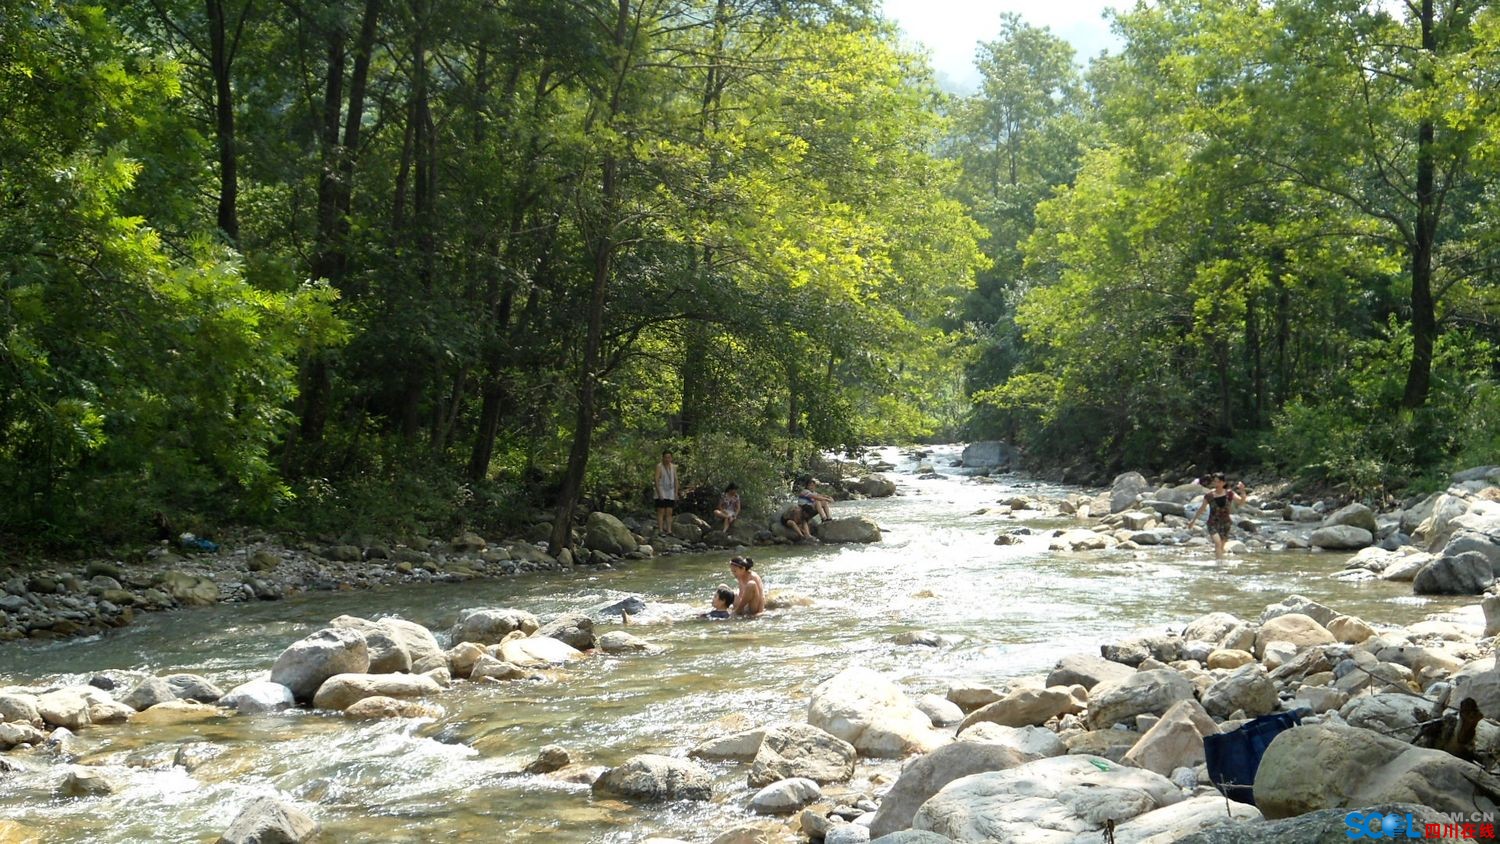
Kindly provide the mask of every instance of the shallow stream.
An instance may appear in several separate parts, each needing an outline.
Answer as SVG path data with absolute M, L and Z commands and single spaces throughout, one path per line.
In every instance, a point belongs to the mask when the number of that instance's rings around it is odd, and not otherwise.
M 9 644 L 0 649 L 0 685 L 82 681 L 101 670 L 202 673 L 225 688 L 264 674 L 284 647 L 341 614 L 396 614 L 426 624 L 442 637 L 461 608 L 513 606 L 544 617 L 639 593 L 651 607 L 627 629 L 663 648 L 655 654 L 589 658 L 542 683 L 457 684 L 442 696 L 443 718 L 356 723 L 323 713 L 217 717 L 193 724 L 98 726 L 79 735 L 82 762 L 105 764 L 126 786 L 108 798 L 54 798 L 59 768 L 30 764 L 0 779 L 0 817 L 18 821 L 54 842 L 205 842 L 215 840 L 250 796 L 278 793 L 299 801 L 325 825 L 326 841 L 636 842 L 657 835 L 701 842 L 746 817 L 745 765 L 710 766 L 720 775 L 714 803 L 643 808 L 590 797 L 588 788 L 515 773 L 545 744 L 560 744 L 584 765 L 610 765 L 641 752 L 682 753 L 714 729 L 714 721 L 749 726 L 802 715 L 812 688 L 853 661 L 889 673 L 913 693 L 942 692 L 951 679 L 993 683 L 1045 671 L 1064 653 L 1087 650 L 1139 627 L 1181 624 L 1215 609 L 1255 618 L 1264 606 L 1296 592 L 1377 623 L 1409 623 L 1463 603 L 1419 600 L 1405 583 L 1332 581 L 1346 555 L 1285 551 L 1217 563 L 1203 547 L 1071 554 L 1048 552 L 1041 536 L 1014 546 L 994 546 L 993 537 L 1006 526 L 1059 527 L 1071 521 L 1019 521 L 975 512 L 1017 494 L 1060 495 L 1072 490 L 1013 477 L 986 484 L 959 476 L 920 481 L 913 461 L 887 449 L 902 494 L 893 498 L 836 504 L 837 514 L 863 514 L 880 522 L 886 536 L 880 545 L 769 548 L 752 551 L 770 591 L 807 596 L 813 603 L 747 622 L 699 622 L 715 584 L 730 581 L 725 554 L 695 554 L 638 562 L 623 568 L 358 593 L 312 593 L 285 602 L 227 605 L 147 616 L 102 637 L 61 642 Z M 193 771 L 126 767 L 125 755 L 191 740 L 211 742 L 216 754 Z M 954 641 L 938 649 L 890 644 L 894 633 L 930 630 Z M 895 773 L 896 763 L 861 768 L 853 789 L 869 788 L 869 772 Z M 940 446 L 931 459 L 941 472 L 958 450 Z

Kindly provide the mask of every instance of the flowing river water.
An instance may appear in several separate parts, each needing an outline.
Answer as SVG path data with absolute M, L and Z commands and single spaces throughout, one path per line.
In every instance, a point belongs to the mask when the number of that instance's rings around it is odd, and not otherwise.
M 1465 603 L 1414 598 L 1406 583 L 1332 581 L 1347 555 L 1300 552 L 1265 553 L 1217 563 L 1203 547 L 1070 554 L 1049 551 L 1042 536 L 1011 547 L 992 544 L 998 531 L 1021 524 L 1048 529 L 1072 520 L 1021 521 L 974 513 L 1016 495 L 1061 495 L 1073 490 L 1012 476 L 981 484 L 965 477 L 918 480 L 915 462 L 892 449 L 881 454 L 897 464 L 898 497 L 836 504 L 838 514 L 865 514 L 881 524 L 885 541 L 869 546 L 778 547 L 752 550 L 770 591 L 805 595 L 812 604 L 773 612 L 755 621 L 700 622 L 715 583 L 730 581 L 724 553 L 683 555 L 633 563 L 621 568 L 353 593 L 311 593 L 284 602 L 229 605 L 150 615 L 105 636 L 60 642 L 11 644 L 0 650 L 0 684 L 76 683 L 101 670 L 202 673 L 224 688 L 264 675 L 282 648 L 339 615 L 397 614 L 429 626 L 441 637 L 464 607 L 509 605 L 544 617 L 638 593 L 651 607 L 627 629 L 661 647 L 659 653 L 586 659 L 542 682 L 456 685 L 441 696 L 441 719 L 356 722 L 319 712 L 217 717 L 189 724 L 100 726 L 79 734 L 80 762 L 102 765 L 123 784 L 113 796 L 55 798 L 59 769 L 30 763 L 0 779 L 0 817 L 19 821 L 51 842 L 203 842 L 215 839 L 250 797 L 276 793 L 300 802 L 323 823 L 326 841 L 638 842 L 655 835 L 703 841 L 746 817 L 745 765 L 709 764 L 718 777 L 714 802 L 645 807 L 592 798 L 587 787 L 517 773 L 546 743 L 563 745 L 578 763 L 609 766 L 641 752 L 682 754 L 722 719 L 748 727 L 803 716 L 811 689 L 853 661 L 888 673 L 912 693 L 943 692 L 952 679 L 994 684 L 1045 671 L 1063 654 L 1091 649 L 1143 626 L 1179 625 L 1218 609 L 1254 618 L 1265 605 L 1297 592 L 1373 622 L 1409 623 Z M 126 766 L 128 754 L 174 748 L 183 741 L 210 742 L 217 752 L 193 770 Z M 910 630 L 932 630 L 951 641 L 941 648 L 893 645 L 892 636 Z M 852 789 L 869 789 L 871 772 L 892 776 L 897 762 L 860 767 Z M 957 448 L 940 446 L 931 459 L 942 472 Z

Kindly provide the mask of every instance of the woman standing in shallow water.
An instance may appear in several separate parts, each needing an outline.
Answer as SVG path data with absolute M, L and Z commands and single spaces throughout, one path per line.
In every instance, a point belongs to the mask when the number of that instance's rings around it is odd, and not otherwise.
M 1212 489 L 1204 495 L 1203 500 L 1193 514 L 1189 524 L 1195 524 L 1199 515 L 1208 507 L 1209 513 L 1207 525 L 1210 537 L 1214 540 L 1216 559 L 1223 559 L 1227 540 L 1232 526 L 1231 507 L 1235 504 L 1242 504 L 1246 502 L 1244 482 L 1239 482 L 1234 489 L 1228 488 L 1224 473 L 1215 473 L 1212 477 Z

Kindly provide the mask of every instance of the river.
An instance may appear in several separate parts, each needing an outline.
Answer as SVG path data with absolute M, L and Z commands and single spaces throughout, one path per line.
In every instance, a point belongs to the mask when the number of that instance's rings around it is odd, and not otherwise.
M 898 497 L 837 504 L 838 512 L 867 515 L 881 524 L 886 538 L 875 546 L 770 547 L 752 552 L 771 592 L 803 594 L 813 602 L 748 622 L 698 622 L 716 583 L 730 581 L 725 553 L 685 555 L 639 562 L 622 568 L 357 593 L 311 593 L 283 602 L 229 605 L 149 615 L 104 636 L 59 642 L 10 644 L 0 649 L 0 684 L 81 682 L 101 670 L 202 673 L 226 689 L 265 673 L 283 648 L 340 614 L 397 614 L 430 626 L 442 637 L 461 608 L 506 605 L 545 616 L 639 593 L 651 606 L 627 629 L 661 647 L 657 654 L 589 658 L 541 683 L 457 684 L 439 700 L 447 714 L 435 721 L 352 722 L 324 713 L 218 717 L 192 725 L 95 727 L 80 734 L 80 761 L 105 765 L 124 785 L 107 798 L 55 799 L 58 769 L 30 763 L 0 780 L 0 816 L 46 832 L 48 842 L 200 842 L 214 840 L 250 796 L 277 793 L 301 802 L 325 827 L 325 841 L 635 842 L 656 835 L 703 841 L 746 816 L 746 765 L 709 765 L 719 775 L 713 803 L 644 808 L 590 797 L 588 788 L 515 773 L 549 742 L 567 747 L 576 762 L 608 766 L 641 752 L 684 753 L 720 718 L 750 726 L 803 715 L 811 689 L 852 661 L 889 673 L 913 693 L 943 692 L 951 679 L 995 683 L 1047 670 L 1061 654 L 1089 650 L 1142 626 L 1179 625 L 1215 609 L 1255 618 L 1264 606 L 1296 592 L 1375 622 L 1408 623 L 1461 604 L 1414 598 L 1408 583 L 1332 581 L 1346 555 L 1299 552 L 1257 554 L 1220 563 L 1202 548 L 1073 554 L 1049 552 L 1040 536 L 1010 547 L 992 543 L 1005 526 L 1057 527 L 1064 520 L 1022 522 L 974 513 L 1017 494 L 1060 495 L 1072 490 L 1015 477 L 984 484 L 960 476 L 920 481 L 913 461 L 889 448 L 900 490 Z M 186 740 L 211 742 L 211 757 L 190 774 L 182 768 L 146 769 L 124 765 L 128 753 L 172 747 Z M 952 640 L 941 648 L 891 645 L 893 634 L 928 629 Z M 853 789 L 869 789 L 871 772 L 893 775 L 898 764 L 861 765 Z M 932 460 L 942 472 L 957 448 L 939 447 Z

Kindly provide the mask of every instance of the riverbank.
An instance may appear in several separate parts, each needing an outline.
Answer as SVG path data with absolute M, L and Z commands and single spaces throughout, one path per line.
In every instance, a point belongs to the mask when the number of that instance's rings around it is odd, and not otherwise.
M 20 746 L 5 756 L 17 768 L 0 794 L 5 815 L 64 842 L 200 841 L 217 836 L 257 797 L 274 797 L 317 820 L 325 841 L 423 841 L 464 835 L 527 842 L 638 842 L 655 835 L 706 843 L 746 822 L 767 827 L 760 840 L 801 841 L 799 816 L 749 815 L 753 763 L 697 758 L 710 777 L 708 798 L 652 803 L 526 770 L 549 744 L 563 747 L 579 775 L 620 768 L 640 754 L 682 759 L 706 742 L 784 722 L 806 723 L 817 689 L 852 666 L 879 674 L 913 705 L 945 698 L 956 688 L 1044 689 L 1060 657 L 1140 637 L 1167 636 L 1206 612 L 1228 612 L 1256 627 L 1267 604 L 1294 593 L 1372 624 L 1410 629 L 1434 612 L 1452 613 L 1478 636 L 1476 599 L 1413 597 L 1409 583 L 1335 580 L 1352 557 L 1338 552 L 1251 550 L 1221 564 L 1199 545 L 1171 544 L 1093 551 L 1049 550 L 1054 534 L 1092 523 L 1058 511 L 1071 494 L 1093 501 L 1098 495 L 1012 477 L 961 478 L 939 449 L 927 474 L 918 458 L 891 455 L 901 495 L 838 505 L 882 525 L 883 542 L 869 545 L 767 546 L 753 552 L 772 589 L 801 599 L 750 624 L 695 622 L 716 582 L 727 579 L 723 553 L 687 553 L 618 565 L 387 589 L 300 593 L 287 598 L 149 614 L 105 636 L 10 644 L 0 650 L 0 683 L 46 694 L 110 681 L 117 702 L 148 681 L 192 673 L 223 691 L 266 679 L 285 650 L 344 615 L 382 622 L 395 615 L 429 629 L 446 656 L 468 636 L 454 632 L 467 611 L 488 607 L 532 614 L 539 623 L 589 612 L 596 641 L 622 631 L 650 643 L 651 650 L 571 658 L 563 667 L 524 668 L 530 679 L 466 681 L 449 663 L 450 687 L 402 701 L 425 708 L 374 721 L 336 717 L 329 701 L 261 715 L 165 700 L 116 724 L 91 724 L 31 750 Z M 825 801 L 854 819 L 884 804 L 905 760 L 859 753 L 850 779 L 819 785 Z M 86 798 L 58 794 L 73 764 L 114 779 L 118 791 Z M 623 627 L 617 615 L 591 612 L 632 595 L 645 599 L 646 608 Z M 505 664 L 503 643 L 475 645 Z M 402 677 L 420 686 L 417 659 Z M 1022 497 L 1049 510 L 1016 509 Z M 994 545 L 1001 534 L 1019 536 L 1015 544 Z M 953 739 L 953 727 L 926 729 Z
M 135 562 L 100 559 L 44 563 L 0 581 L 0 641 L 27 638 L 52 639 L 94 634 L 131 623 L 138 614 L 204 606 L 280 600 L 308 592 L 341 592 L 503 578 L 528 573 L 604 568 L 664 556 L 786 544 L 796 538 L 773 520 L 745 518 L 727 534 L 692 513 L 677 514 L 671 534 L 661 534 L 645 514 L 587 513 L 576 528 L 573 547 L 553 555 L 542 537 L 550 535 L 550 525 L 540 513 L 526 532 L 536 541 L 515 537 L 495 542 L 469 531 L 445 541 L 421 538 L 387 541 L 351 534 L 336 539 L 288 541 L 266 533 L 250 532 L 211 552 L 192 547 L 196 539 L 153 547 Z M 834 464 L 849 471 L 831 475 L 824 483 L 843 500 L 889 496 L 896 490 L 892 482 L 855 464 Z M 821 542 L 878 542 L 879 529 L 872 521 L 852 517 L 816 523 L 813 534 Z

